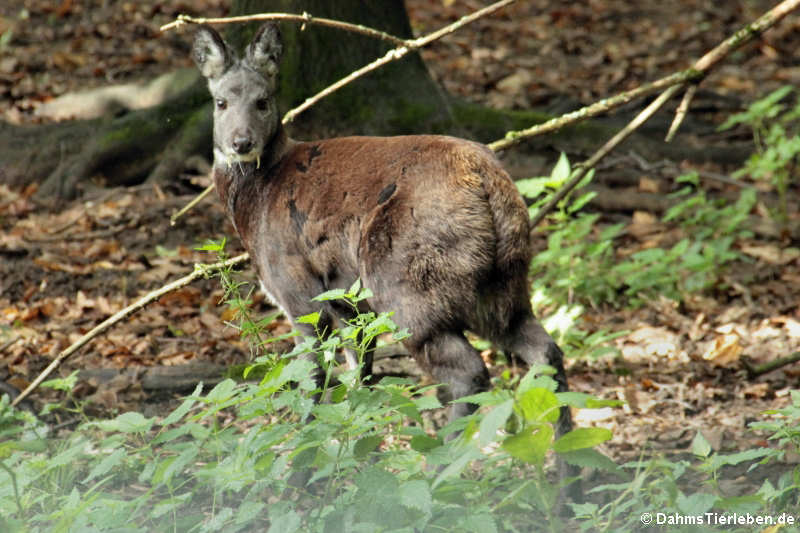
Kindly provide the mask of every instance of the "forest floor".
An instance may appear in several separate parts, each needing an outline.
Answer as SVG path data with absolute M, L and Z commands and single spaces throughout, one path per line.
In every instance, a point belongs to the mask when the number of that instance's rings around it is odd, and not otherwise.
M 734 245 L 746 258 L 719 274 L 720 283 L 712 292 L 688 295 L 681 304 L 659 299 L 632 310 L 599 303 L 582 314 L 583 329 L 625 332 L 611 343 L 616 355 L 567 361 L 571 389 L 628 402 L 622 409 L 578 412 L 578 424 L 597 424 L 613 429 L 614 437 L 602 449 L 618 462 L 634 459 L 643 453 L 685 454 L 697 431 L 701 431 L 716 450 L 726 452 L 764 445 L 764 436 L 748 429 L 748 423 L 765 418 L 763 411 L 787 406 L 800 378 L 800 367 L 794 364 L 751 379 L 741 364 L 743 354 L 760 364 L 800 351 L 800 264 L 796 237 L 755 235 Z M 191 271 L 193 264 L 216 259 L 193 248 L 202 241 L 235 234 L 214 197 L 170 227 L 169 215 L 190 200 L 207 178 L 187 173 L 177 185 L 166 190 L 151 186 L 96 191 L 54 212 L 39 206 L 30 198 L 36 187 L 14 191 L 0 184 L 0 379 L 23 389 L 59 352 L 99 322 L 147 292 Z M 772 5 L 764 1 L 713 4 L 699 0 L 667 0 L 645 3 L 616 0 L 564 3 L 531 0 L 479 21 L 434 44 L 422 54 L 435 78 L 451 93 L 481 103 L 502 108 L 558 107 L 562 99 L 587 104 L 683 68 Z M 167 4 L 153 0 L 132 3 L 8 0 L 0 8 L 0 114 L 12 123 L 40 123 L 35 111 L 42 103 L 67 92 L 148 79 L 177 67 L 189 66 L 189 32 L 158 33 L 158 27 L 182 12 L 212 16 L 226 13 L 221 0 Z M 156 414 L 181 392 L 148 388 L 141 378 L 144 369 L 192 364 L 233 365 L 248 361 L 249 349 L 231 326 L 218 280 L 203 280 L 169 294 L 98 337 L 60 366 L 59 376 L 77 369 L 97 371 L 75 391 L 99 413 L 136 409 Z M 800 85 L 798 16 L 794 16 L 731 57 L 703 83 L 703 122 L 714 125 L 768 91 L 786 84 Z M 726 176 L 736 168 L 713 162 L 643 161 L 634 153 L 617 153 L 597 177 L 614 184 L 614 175 L 635 176 L 618 194 L 644 191 L 663 196 L 677 188 L 667 166 Z M 420 34 L 437 28 L 482 5 L 479 1 L 406 0 L 414 31 Z M 670 225 L 656 225 L 654 233 L 634 231 L 637 221 L 650 220 L 646 207 L 602 213 L 604 222 L 629 222 L 632 228 L 617 246 L 620 256 L 667 241 Z M 733 470 L 722 488 L 731 496 L 750 491 L 757 482 Z M 692 131 L 695 143 L 725 142 L 713 127 Z M 738 192 L 738 188 L 720 181 L 702 182 L 712 196 Z M 418 377 L 414 365 L 395 359 L 382 361 L 379 370 L 390 371 L 398 364 Z M 36 402 L 60 399 L 57 393 L 42 388 L 33 396 Z M 282 318 L 270 326 L 276 334 L 290 329 Z M 255 294 L 256 312 L 267 313 L 270 308 Z M 528 177 L 536 172 L 514 167 L 515 177 Z M 230 238 L 229 254 L 239 253 L 241 244 Z M 770 187 L 756 184 L 765 198 L 772 194 Z M 99 370 L 137 368 L 132 374 Z M 795 201 L 790 216 L 799 219 Z M 768 216 L 760 204 L 755 215 Z

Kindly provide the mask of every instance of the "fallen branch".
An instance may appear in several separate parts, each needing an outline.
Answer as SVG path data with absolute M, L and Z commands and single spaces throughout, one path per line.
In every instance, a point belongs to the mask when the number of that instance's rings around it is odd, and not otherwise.
M 691 68 L 680 73 L 671 81 L 672 85 L 593 155 L 578 168 L 568 182 L 561 187 L 551 200 L 540 209 L 531 221 L 531 232 L 557 204 L 561 200 L 582 181 L 586 173 L 647 120 L 689 81 L 696 82 L 706 76 L 709 70 L 730 53 L 763 32 L 800 6 L 800 0 L 786 0 L 737 32 L 700 58 Z M 530 129 L 515 133 L 519 135 L 531 136 L 541 134 Z M 676 130 L 680 122 L 670 129 Z M 670 77 L 658 81 L 663 81 Z
M 266 13 L 242 16 L 215 18 L 192 17 L 188 15 L 179 15 L 176 20 L 160 27 L 160 31 L 165 31 L 177 28 L 186 24 L 224 24 L 271 20 L 286 21 L 326 26 L 361 34 L 382 40 L 401 46 L 405 44 L 406 40 L 369 27 L 337 20 L 315 17 L 305 11 L 303 14 L 276 13 Z
M 12 401 L 12 405 L 16 406 L 43 382 L 59 365 L 65 359 L 82 347 L 92 339 L 112 326 L 140 309 L 164 295 L 187 285 L 200 278 L 207 276 L 214 271 L 236 265 L 249 259 L 249 255 L 245 253 L 227 260 L 212 264 L 196 264 L 192 273 L 159 288 L 147 294 L 102 322 L 60 353 L 37 377 L 33 382 Z
M 324 18 L 316 18 L 307 13 L 296 15 L 281 13 L 273 13 L 221 18 L 194 18 L 181 14 L 176 21 L 161 27 L 162 31 L 176 27 L 186 23 L 201 23 L 216 24 L 270 20 L 283 20 L 324 25 L 370 36 L 391 42 L 398 45 L 381 57 L 335 82 L 307 99 L 300 105 L 288 111 L 282 118 L 282 124 L 286 125 L 294 120 L 298 115 L 326 97 L 367 74 L 387 64 L 403 57 L 409 52 L 423 47 L 451 33 L 464 26 L 517 1 L 518 0 L 502 0 L 461 18 L 457 21 L 418 39 L 402 39 L 367 27 Z M 193 201 L 171 217 L 171 224 L 174 225 L 178 219 L 215 188 L 213 182 Z
M 788 356 L 759 365 L 753 365 L 752 360 L 747 357 L 741 357 L 740 360 L 747 372 L 749 378 L 752 379 L 775 370 L 784 366 L 800 361 L 800 351 L 797 351 Z

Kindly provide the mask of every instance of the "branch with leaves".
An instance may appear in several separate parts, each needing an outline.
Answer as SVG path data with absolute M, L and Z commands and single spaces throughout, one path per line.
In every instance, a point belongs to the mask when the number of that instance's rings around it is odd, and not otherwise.
M 221 269 L 237 265 L 250 259 L 246 253 L 229 259 L 212 264 L 195 264 L 193 271 L 189 274 L 171 282 L 155 290 L 150 292 L 108 318 L 89 331 L 67 348 L 59 353 L 57 357 L 11 402 L 15 407 L 43 382 L 60 364 L 64 360 L 82 347 L 95 337 L 106 331 L 112 326 L 168 293 L 183 287 L 202 277 L 206 277 Z
M 636 116 L 630 123 L 607 142 L 576 170 L 568 182 L 564 184 L 548 203 L 543 206 L 531 221 L 531 232 L 558 203 L 578 185 L 590 170 L 645 122 L 673 96 L 688 83 L 698 84 L 712 68 L 733 51 L 762 33 L 800 6 L 800 0 L 785 0 L 760 17 L 754 22 L 741 29 L 702 57 L 689 69 L 655 82 L 670 86 L 655 100 Z M 675 119 L 666 138 L 671 139 L 676 132 L 694 94 L 693 90 L 689 92 L 679 108 Z M 533 128 L 520 133 L 530 136 L 540 132 L 532 132 Z
M 221 24 L 273 20 L 319 24 L 369 36 L 390 42 L 397 45 L 381 57 L 335 82 L 307 99 L 300 105 L 288 111 L 282 118 L 282 124 L 291 123 L 297 116 L 323 99 L 369 73 L 387 64 L 400 59 L 412 51 L 420 49 L 466 25 L 490 14 L 517 1 L 518 0 L 501 0 L 497 2 L 463 17 L 459 20 L 429 34 L 415 39 L 404 39 L 360 25 L 316 17 L 309 14 L 297 15 L 282 13 L 272 13 L 220 18 L 196 18 L 184 15 L 179 16 L 177 20 L 161 27 L 162 31 L 177 27 L 187 23 L 202 24 Z M 185 207 L 171 216 L 171 224 L 175 224 L 178 219 L 211 192 L 215 188 L 212 183 Z

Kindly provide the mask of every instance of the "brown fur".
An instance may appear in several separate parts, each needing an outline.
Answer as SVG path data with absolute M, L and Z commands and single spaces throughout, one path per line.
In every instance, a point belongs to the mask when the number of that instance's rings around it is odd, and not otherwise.
M 348 287 L 358 278 L 375 293 L 365 304 L 376 312 L 395 311 L 394 321 L 411 333 L 405 345 L 421 366 L 446 386 L 449 396 L 458 398 L 487 388 L 488 374 L 482 360 L 463 335 L 466 329 L 474 331 L 530 363 L 547 363 L 555 367 L 561 390 L 567 389 L 560 350 L 535 319 L 530 308 L 527 274 L 530 257 L 527 209 L 510 177 L 487 147 L 466 140 L 443 136 L 349 137 L 299 143 L 285 136 L 276 113 L 257 102 L 258 92 L 273 98 L 275 66 L 280 49 L 276 31 L 268 28 L 257 35 L 244 60 L 236 60 L 211 29 L 200 30 L 195 46 L 195 57 L 219 106 L 215 114 L 215 182 L 220 196 L 250 255 L 264 288 L 291 318 L 319 310 L 321 304 L 310 299 L 327 289 Z M 326 304 L 321 317 L 325 325 L 349 313 L 345 306 Z M 467 404 L 454 404 L 454 417 L 472 410 Z M 562 411 L 562 432 L 571 426 L 567 409 Z M 252 85 L 252 97 L 242 96 L 241 84 Z

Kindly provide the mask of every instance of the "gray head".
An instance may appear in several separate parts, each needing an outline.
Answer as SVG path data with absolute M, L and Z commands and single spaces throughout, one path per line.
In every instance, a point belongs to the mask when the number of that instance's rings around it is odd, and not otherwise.
M 277 25 L 268 23 L 261 27 L 247 48 L 243 58 L 239 58 L 215 30 L 208 26 L 201 26 L 196 34 L 192 51 L 192 58 L 207 81 L 214 102 L 214 148 L 215 164 L 258 161 L 267 145 L 278 130 L 280 120 L 275 97 L 279 64 L 282 52 L 281 38 Z

